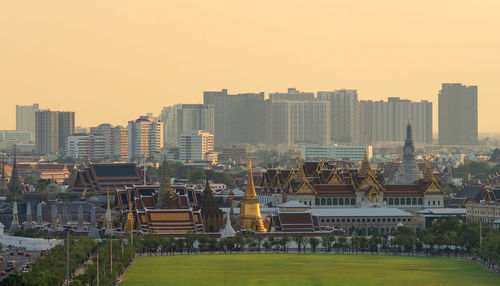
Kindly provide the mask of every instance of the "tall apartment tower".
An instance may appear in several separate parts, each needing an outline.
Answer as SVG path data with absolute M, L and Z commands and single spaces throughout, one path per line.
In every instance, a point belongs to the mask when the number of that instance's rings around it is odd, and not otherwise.
M 36 153 L 41 155 L 48 154 L 56 154 L 59 149 L 59 117 L 57 111 L 44 110 L 40 110 L 35 113 L 35 145 Z
M 138 159 L 136 160 L 146 159 L 161 151 L 163 144 L 163 127 L 162 122 L 154 120 L 149 116 L 141 116 L 139 119 L 128 122 L 128 160 Z
M 314 92 L 304 92 L 300 91 L 295 88 L 288 88 L 287 92 L 286 93 L 282 93 L 278 92 L 272 93 L 269 94 L 269 99 L 275 101 L 310 101 L 315 99 L 314 96 Z
M 75 132 L 75 114 L 74 112 L 70 112 L 60 111 L 58 114 L 59 142 L 58 146 L 59 146 L 58 151 L 61 153 L 65 153 L 66 149 L 66 144 L 68 136 L 74 134 Z
M 321 91 L 317 92 L 317 98 L 321 100 L 325 100 L 330 102 L 330 115 L 331 119 L 330 124 L 330 130 L 331 140 L 338 143 L 345 143 L 347 144 L 360 143 L 359 136 L 360 133 L 359 107 L 358 95 L 357 90 L 352 90 L 340 89 L 342 90 L 328 91 Z
M 33 134 L 35 134 L 35 112 L 39 110 L 39 104 L 35 104 L 26 106 L 16 105 L 16 130 L 19 131 L 29 131 Z
M 243 143 L 247 142 L 252 144 L 263 143 L 265 132 L 264 103 L 264 92 L 256 93 L 249 93 L 232 95 L 227 93 L 227 88 L 220 91 L 204 91 L 204 105 L 214 105 L 214 128 L 215 144 L 217 147 L 230 146 L 234 144 Z
M 413 139 L 415 143 L 428 144 L 432 144 L 432 103 L 427 101 L 414 102 L 409 100 L 401 99 L 398 97 L 391 97 L 386 101 L 360 101 L 359 105 L 360 121 L 360 133 L 359 138 L 368 143 L 381 142 L 399 142 L 405 140 L 405 133 L 407 121 L 411 122 L 413 133 Z
M 179 144 L 179 139 L 181 134 L 186 131 L 197 130 L 202 130 L 214 134 L 214 105 L 194 104 L 177 104 L 177 105 L 166 107 L 161 111 L 160 119 L 164 125 L 164 138 L 165 144 L 171 144 L 175 145 Z
M 439 118 L 439 145 L 461 145 L 470 146 L 477 145 L 478 137 L 478 90 L 477 86 L 466 86 L 459 83 L 443 83 L 442 88 L 439 92 L 438 98 Z
M 330 102 L 326 101 L 311 99 L 300 100 L 300 97 L 295 97 L 291 99 L 288 97 L 272 97 L 275 99 L 267 99 L 265 109 L 266 123 L 265 127 L 266 133 L 266 142 L 270 144 L 285 145 L 328 145 L 331 139 L 330 132 Z
M 187 131 L 181 134 L 180 141 L 181 148 L 180 151 L 180 159 L 184 161 L 216 161 L 217 159 L 216 155 L 214 152 L 214 136 L 208 132 L 204 132 L 201 130 L 197 130 L 193 131 Z

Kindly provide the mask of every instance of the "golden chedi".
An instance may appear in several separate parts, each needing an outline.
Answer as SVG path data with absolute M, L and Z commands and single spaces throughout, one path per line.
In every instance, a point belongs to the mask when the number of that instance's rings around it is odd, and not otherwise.
M 258 232 L 267 232 L 262 219 L 260 212 L 260 206 L 257 199 L 256 192 L 254 186 L 252 169 L 251 158 L 249 162 L 248 180 L 244 196 L 241 202 L 240 209 L 240 218 L 239 216 L 240 224 L 242 229 L 250 230 Z

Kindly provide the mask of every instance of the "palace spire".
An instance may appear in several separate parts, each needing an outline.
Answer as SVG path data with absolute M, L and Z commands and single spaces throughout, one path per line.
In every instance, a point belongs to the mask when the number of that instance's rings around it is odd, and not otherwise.
M 244 196 L 241 202 L 240 211 L 240 226 L 244 229 L 260 232 L 267 232 L 262 220 L 260 212 L 260 206 L 258 202 L 253 180 L 252 163 L 250 158 L 249 162 L 248 177 L 247 184 Z

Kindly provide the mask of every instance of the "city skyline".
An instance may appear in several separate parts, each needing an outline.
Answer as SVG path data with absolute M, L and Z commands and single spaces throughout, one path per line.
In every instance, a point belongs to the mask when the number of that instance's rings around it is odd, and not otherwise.
M 45 108 L 75 111 L 78 115 L 77 126 L 96 126 L 103 122 L 125 126 L 129 119 L 151 112 L 158 115 L 162 107 L 182 103 L 203 103 L 203 91 L 227 88 L 231 93 L 254 92 L 280 92 L 291 86 L 304 91 L 318 91 L 344 88 L 358 90 L 360 100 L 378 100 L 394 97 L 415 100 L 428 100 L 434 103 L 434 118 L 437 118 L 437 97 L 442 83 L 460 83 L 478 86 L 479 132 L 500 132 L 495 123 L 495 106 L 499 104 L 500 87 L 496 85 L 496 76 L 500 70 L 499 40 L 491 35 L 498 34 L 500 5 L 497 1 L 466 2 L 426 1 L 401 7 L 398 1 L 359 2 L 307 1 L 269 3 L 260 1 L 238 5 L 225 1 L 214 3 L 201 3 L 188 1 L 150 4 L 122 1 L 118 7 L 111 3 L 99 3 L 99 10 L 94 9 L 98 2 L 92 1 L 77 4 L 58 1 L 46 1 L 26 7 L 22 1 L 0 3 L 0 34 L 5 44 L 0 47 L 0 86 L 4 107 L 0 129 L 15 129 L 15 105 L 39 104 Z M 434 120 L 434 133 L 438 120 Z

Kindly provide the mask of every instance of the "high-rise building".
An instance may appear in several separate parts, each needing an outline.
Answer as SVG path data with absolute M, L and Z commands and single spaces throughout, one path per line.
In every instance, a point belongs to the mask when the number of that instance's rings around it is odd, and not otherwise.
M 409 100 L 403 100 L 398 97 L 391 97 L 386 101 L 360 101 L 359 106 L 360 120 L 360 139 L 369 143 L 382 142 L 396 142 L 405 140 L 405 134 L 406 122 L 410 121 L 413 128 L 413 138 L 414 142 L 424 144 L 432 144 L 432 103 L 427 101 L 414 102 Z
M 164 138 L 165 144 L 174 145 L 179 144 L 179 138 L 182 133 L 186 131 L 197 130 L 202 130 L 214 134 L 214 106 L 201 104 L 177 104 L 177 105 L 166 107 L 161 111 L 160 119 L 164 125 Z
M 187 131 L 181 134 L 180 141 L 180 159 L 184 161 L 194 161 L 192 162 L 200 161 L 204 161 L 217 162 L 217 157 L 215 152 L 214 154 L 214 136 L 208 132 L 204 132 L 201 130 L 197 130 L 193 131 Z
M 44 110 L 40 110 L 35 113 L 35 142 L 35 149 L 37 154 L 56 154 L 59 149 L 59 117 L 57 111 Z
M 357 90 L 352 90 L 340 89 L 342 90 L 328 91 L 321 91 L 317 92 L 317 98 L 321 100 L 326 100 L 330 102 L 330 130 L 331 140 L 338 143 L 349 143 L 347 144 L 359 143 L 359 130 L 360 126 L 359 113 L 359 103 Z
M 274 93 L 269 93 L 269 99 L 273 101 L 311 101 L 315 99 L 314 96 L 314 92 L 304 92 L 300 91 L 295 88 L 288 88 L 287 92 L 285 93 L 276 92 Z
M 31 134 L 35 134 L 35 112 L 39 110 L 39 104 L 32 104 L 34 105 L 29 106 L 31 105 L 26 106 L 16 105 L 16 130 L 19 131 L 29 131 L 33 133 Z
M 30 131 L 6 130 L 0 130 L 0 149 L 9 149 L 13 148 L 14 145 L 20 145 L 33 144 L 34 140 L 33 139 L 34 135 L 35 134 Z
M 104 151 L 104 158 L 118 158 L 122 159 L 127 158 L 127 129 L 121 126 L 113 126 L 110 124 L 100 124 L 99 126 L 90 128 L 90 133 L 95 135 L 99 135 L 103 136 L 105 144 Z
M 365 152 L 367 152 L 367 158 L 371 160 L 372 154 L 372 146 L 368 146 L 336 145 L 325 145 L 321 146 L 317 145 L 311 145 L 307 146 L 302 146 L 301 151 L 302 157 L 308 160 L 345 160 L 355 162 L 362 161 L 364 157 Z
M 477 145 L 478 137 L 478 91 L 477 86 L 466 86 L 459 83 L 443 83 L 442 88 L 439 92 L 438 98 L 439 118 L 439 145 L 463 145 L 470 146 Z
M 270 99 L 266 101 L 266 123 L 263 127 L 266 131 L 266 142 L 270 144 L 299 145 L 309 145 L 313 144 L 318 145 L 326 145 L 330 144 L 330 104 L 328 101 L 314 100 L 303 101 L 293 100 L 272 100 Z
M 215 143 L 217 147 L 229 146 L 240 143 L 247 143 L 256 144 L 264 142 L 265 129 L 264 106 L 264 93 L 249 93 L 232 95 L 227 93 L 227 88 L 220 91 L 204 91 L 204 105 L 214 105 L 214 129 Z
M 64 153 L 66 148 L 66 144 L 68 136 L 75 133 L 75 113 L 73 112 L 60 111 L 58 114 L 59 136 L 59 151 L 60 153 Z
M 76 160 L 84 159 L 97 160 L 105 158 L 106 141 L 104 136 L 97 134 L 95 135 L 91 133 L 90 134 L 82 133 L 68 135 L 65 154 L 69 157 Z
M 128 122 L 128 158 L 129 160 L 138 159 L 136 160 L 146 159 L 161 151 L 163 144 L 163 127 L 162 122 L 154 120 L 149 116 L 140 116 L 140 118 L 136 120 Z

